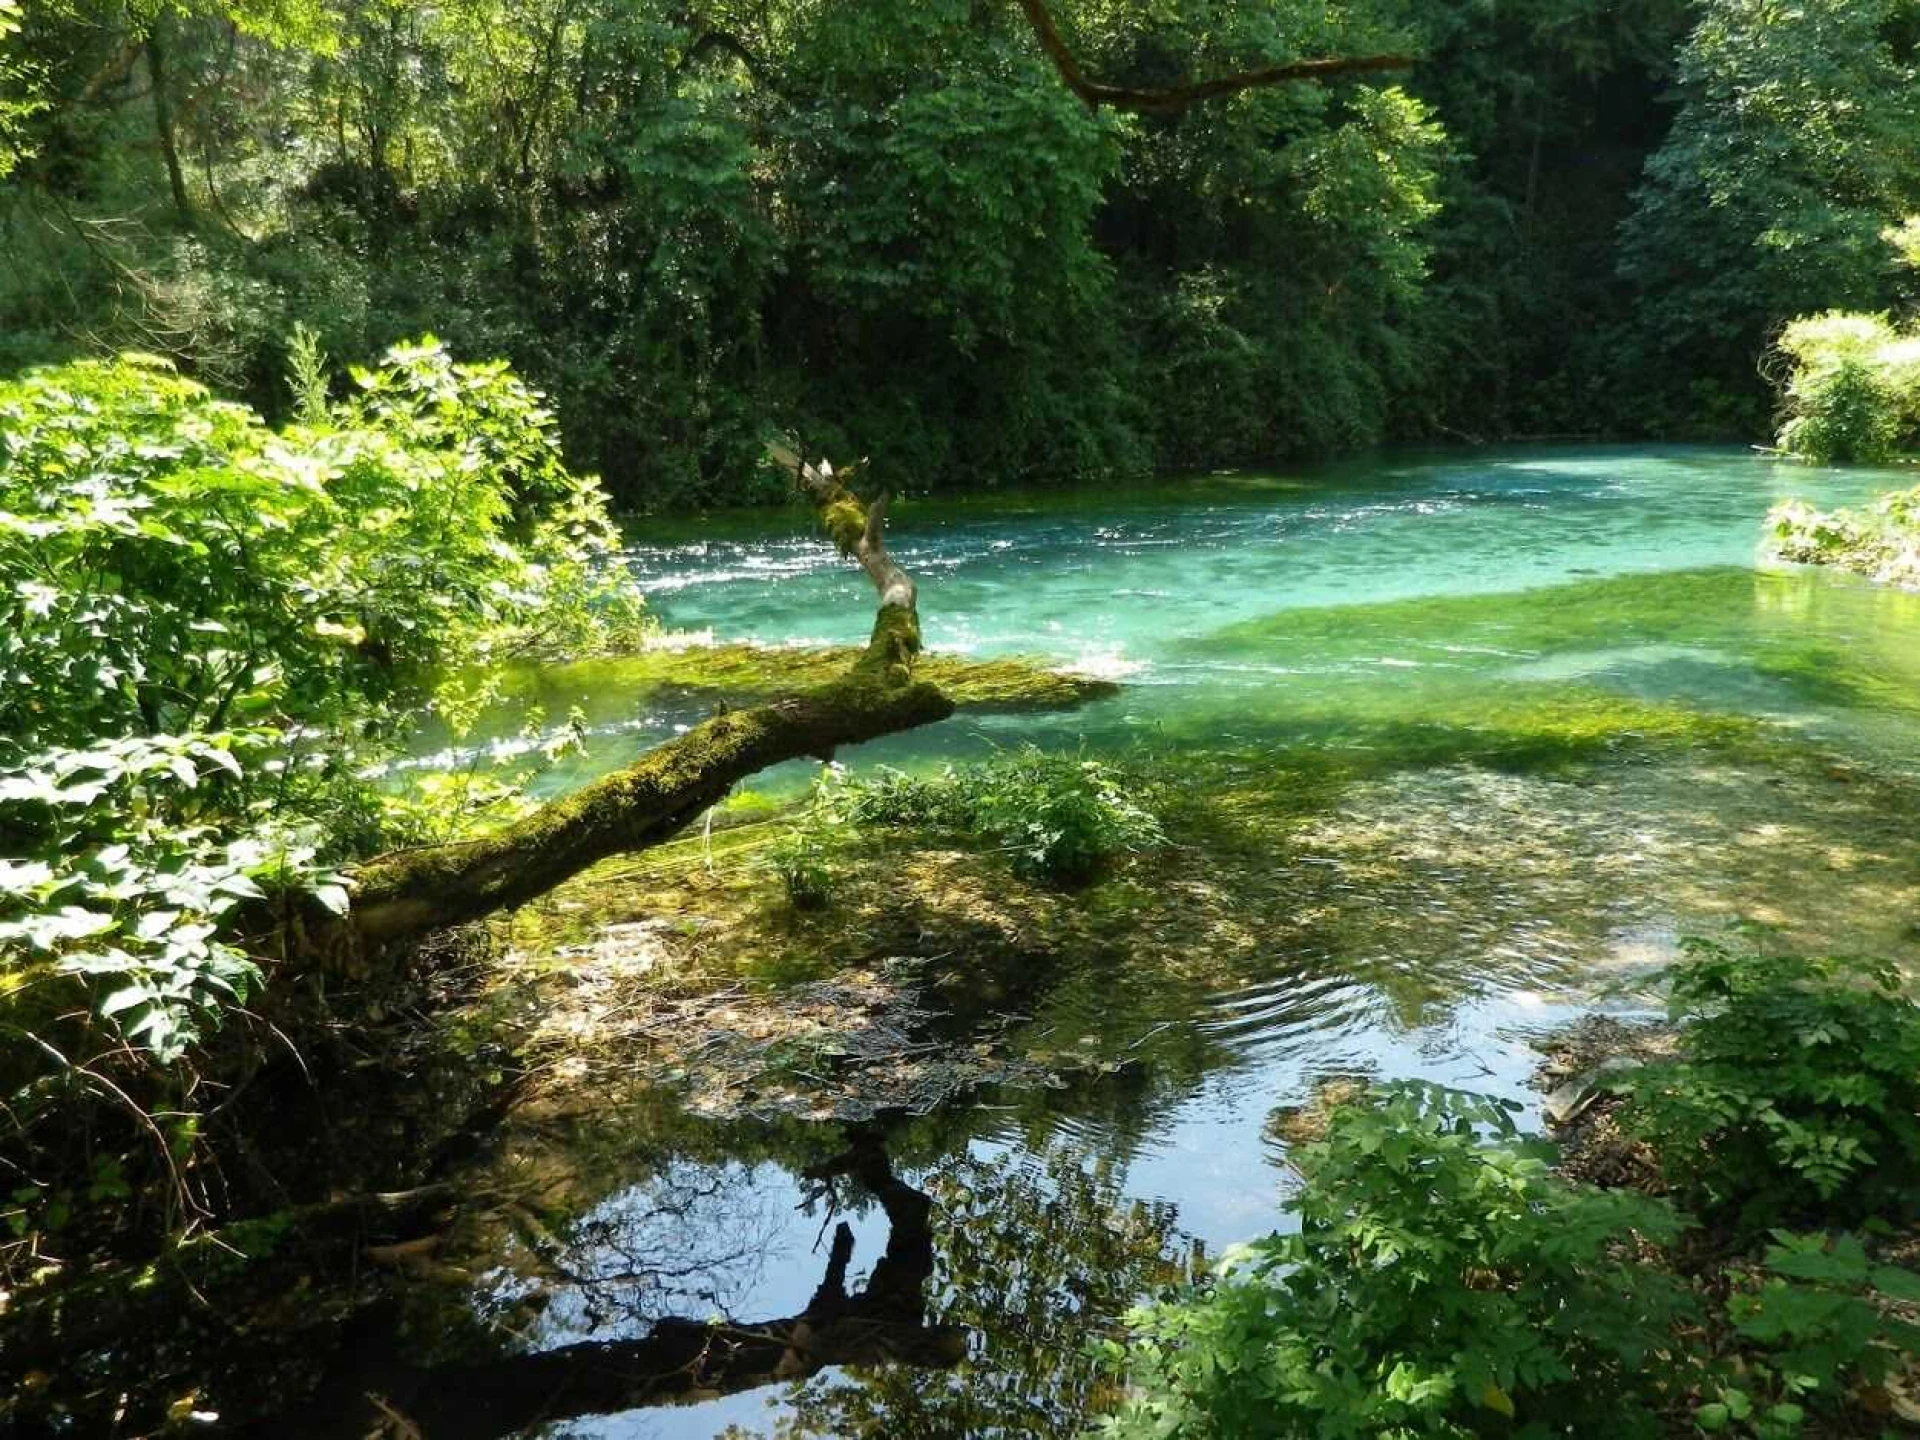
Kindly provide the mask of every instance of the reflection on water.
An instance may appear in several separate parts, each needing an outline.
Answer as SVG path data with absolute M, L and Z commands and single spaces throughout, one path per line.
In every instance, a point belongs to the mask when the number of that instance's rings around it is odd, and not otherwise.
M 1088 1351 L 1088 1340 L 1109 1330 L 1128 1304 L 1188 1272 L 1169 1204 L 1125 1201 L 1112 1173 L 1070 1150 L 1055 1149 L 1040 1157 L 1001 1152 L 987 1159 L 963 1153 L 943 1163 L 923 1182 L 933 1202 L 931 1218 L 935 1267 L 929 1294 L 930 1317 L 967 1335 L 965 1355 L 951 1368 L 822 1373 L 785 1396 L 771 1433 L 784 1437 L 904 1437 L 1076 1435 L 1084 1430 L 1114 1378 Z
M 1084 1339 L 1166 1274 L 1179 1229 L 1217 1248 L 1275 1224 L 1285 1155 L 1264 1121 L 1330 1075 L 1426 1078 L 1526 1100 L 1533 1040 L 1596 1002 L 1629 1011 L 1681 933 L 1759 921 L 1790 944 L 1920 959 L 1920 867 L 1911 820 L 1920 796 L 1920 598 L 1821 573 L 1754 570 L 1759 521 L 1775 498 L 1816 485 L 1835 504 L 1874 484 L 1726 453 L 1548 452 L 1344 468 L 1309 486 L 1250 478 L 1169 494 L 903 508 L 896 547 L 922 579 L 929 642 L 970 653 L 1027 653 L 1127 670 L 1125 691 L 1074 714 L 962 719 L 864 748 L 854 762 L 929 765 L 1027 739 L 1135 760 L 1180 777 L 1161 797 L 1181 844 L 1078 897 L 1032 890 L 981 858 L 909 853 L 850 881 L 840 917 L 870 955 L 911 960 L 943 1042 L 1055 1071 L 1056 1085 L 980 1087 L 887 1134 L 895 1207 L 874 1175 L 821 1178 L 806 1096 L 764 1097 L 774 1140 L 620 1139 L 612 1114 L 558 1144 L 579 1173 L 554 1225 L 517 1227 L 477 1303 L 521 1357 L 687 1334 L 674 1318 L 789 1325 L 822 1293 L 859 1306 L 904 1237 L 921 1247 L 887 1274 L 916 1276 L 910 1333 L 927 1337 L 920 1365 L 873 1366 L 874 1351 L 809 1349 L 769 1390 L 743 1392 L 744 1365 L 674 1391 L 680 1406 L 566 1421 L 570 1436 L 1073 1434 L 1105 1381 L 1082 1360 Z M 772 642 L 863 639 L 871 603 L 861 580 L 814 540 L 732 524 L 638 546 L 632 560 L 668 623 Z M 713 693 L 569 689 L 565 674 L 540 677 L 550 715 L 582 703 L 602 741 L 557 784 L 571 783 L 712 708 Z M 743 902 L 727 922 L 737 960 L 803 943 Z M 659 965 L 713 961 L 715 938 L 659 933 Z M 619 914 L 620 886 L 602 887 L 608 924 L 644 922 L 657 877 Z M 754 882 L 724 872 L 705 881 L 710 896 Z M 924 1204 L 924 1234 L 901 1222 L 902 1205 Z
M 1175 1234 L 1173 1206 L 1124 1200 L 1111 1170 L 1076 1151 L 978 1156 L 961 1148 L 915 1180 L 901 1177 L 881 1129 L 855 1127 L 840 1155 L 804 1169 L 770 1165 L 766 1186 L 742 1191 L 738 1166 L 681 1159 L 606 1198 L 576 1223 L 534 1242 L 537 1283 L 494 1284 L 486 1306 L 499 1334 L 514 1334 L 508 1315 L 540 1296 L 546 1313 L 505 1352 L 470 1355 L 433 1365 L 410 1360 L 400 1334 L 369 1335 L 316 1399 L 272 1433 L 307 1437 L 382 1435 L 393 1416 L 404 1416 L 412 1434 L 479 1440 L 532 1430 L 563 1436 L 720 1433 L 769 1414 L 768 1400 L 745 1393 L 780 1386 L 774 1433 L 798 1438 L 1080 1434 L 1115 1379 L 1087 1342 L 1111 1331 L 1127 1305 L 1191 1274 L 1192 1252 Z M 789 1286 L 804 1273 L 812 1285 L 780 1318 L 740 1313 L 719 1301 L 750 1270 Z M 822 1242 L 798 1254 L 764 1202 L 790 1184 L 803 1188 Z M 743 1216 L 710 1209 L 729 1198 L 746 1201 Z M 691 1316 L 659 1308 L 670 1291 Z

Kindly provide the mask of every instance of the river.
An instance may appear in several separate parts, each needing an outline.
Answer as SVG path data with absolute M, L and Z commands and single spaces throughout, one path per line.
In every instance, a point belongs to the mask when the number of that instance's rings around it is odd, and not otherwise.
M 1647 976 L 1691 933 L 1920 959 L 1920 871 L 1911 818 L 1920 786 L 1920 598 L 1836 574 L 1761 565 L 1763 516 L 1789 494 L 1848 504 L 1895 482 L 1885 474 L 1824 472 L 1722 450 L 1607 448 L 1394 456 L 1284 474 L 1219 476 L 1129 492 L 984 495 L 896 506 L 890 545 L 919 582 L 926 642 L 939 652 L 1033 656 L 1119 681 L 1118 695 L 1065 714 L 967 715 L 839 757 L 853 767 L 929 767 L 1024 743 L 1192 770 L 1190 805 L 1220 828 L 1046 913 L 1060 927 L 1082 908 L 1101 941 L 1085 955 L 996 918 L 1003 947 L 1045 956 L 1012 987 L 1019 1019 L 992 1042 L 1026 1057 L 1077 1057 L 1068 1082 L 981 1087 L 928 1114 L 895 1118 L 885 1140 L 895 1172 L 934 1200 L 930 1308 L 967 1337 L 959 1367 L 830 1368 L 809 1379 L 559 1424 L 549 1434 L 631 1436 L 1072 1434 L 1098 1391 L 1071 1356 L 1153 1270 L 1149 1255 L 1198 1240 L 1207 1254 L 1274 1228 L 1289 1176 L 1274 1110 L 1304 1103 L 1327 1077 L 1421 1078 L 1512 1097 L 1534 1123 L 1534 1041 L 1589 1008 L 1645 1012 Z M 873 1196 L 823 1183 L 796 1109 L 752 1125 L 660 1118 L 657 1095 L 643 1127 L 605 1116 L 566 1132 L 584 1157 L 556 1236 L 569 1280 L 503 1255 L 471 1303 L 517 1331 L 520 1351 L 641 1335 L 661 1316 L 783 1316 L 801 1311 L 823 1279 L 829 1192 L 854 1241 L 852 1284 L 874 1267 L 890 1228 Z M 792 514 L 639 527 L 630 562 L 666 626 L 773 645 L 862 641 L 872 613 L 866 582 Z M 542 695 L 550 714 L 584 710 L 589 746 L 541 782 L 566 789 L 704 713 L 701 696 L 624 690 L 603 670 Z M 1143 937 L 1136 952 L 1098 918 L 1125 902 Z M 893 963 L 953 967 L 945 933 Z M 815 767 L 793 766 L 755 786 L 797 788 Z

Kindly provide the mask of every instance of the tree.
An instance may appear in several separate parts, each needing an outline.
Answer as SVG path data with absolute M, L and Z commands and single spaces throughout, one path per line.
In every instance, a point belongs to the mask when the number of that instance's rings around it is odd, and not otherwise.
M 382 948 L 413 941 L 431 929 L 460 923 L 536 898 L 602 858 L 646 848 L 670 838 L 723 798 L 737 781 L 780 762 L 806 756 L 829 760 L 838 748 L 947 718 L 954 706 L 935 686 L 914 680 L 913 663 L 921 648 L 916 586 L 884 548 L 885 495 L 864 506 L 827 461 L 812 463 L 782 446 L 775 452 L 814 503 L 835 546 L 865 569 L 880 598 L 869 644 L 844 678 L 817 690 L 715 716 L 683 735 L 656 747 L 633 764 L 493 835 L 459 845 L 407 852 L 370 862 L 358 870 L 349 918 L 354 945 Z
M 1706 6 L 1679 59 L 1682 108 L 1663 147 L 1649 160 L 1636 208 L 1623 233 L 1621 267 L 1641 293 L 1638 344 L 1657 361 L 1659 379 L 1677 394 L 1704 383 L 1751 403 L 1759 398 L 1754 368 L 1773 332 L 1790 317 L 1833 308 L 1880 311 L 1894 299 L 1896 276 L 1881 231 L 1920 205 L 1920 12 L 1912 0 L 1715 0 Z
M 494 835 L 466 843 L 379 858 L 358 869 L 345 936 L 334 926 L 329 943 L 380 949 L 412 941 L 432 929 L 473 919 L 535 898 L 603 858 L 660 843 L 674 835 L 723 797 L 736 781 L 782 761 L 808 755 L 828 759 L 838 747 L 944 719 L 953 705 L 936 687 L 914 680 L 913 663 L 921 647 L 916 586 L 884 547 L 886 492 L 865 506 L 827 460 L 810 461 L 783 444 L 771 454 L 813 504 L 838 551 L 861 565 L 879 594 L 879 606 L 869 644 L 845 678 L 822 689 L 713 718 L 614 774 Z M 1408 64 L 1401 57 L 1317 61 L 1253 71 L 1187 86 L 1147 89 L 1095 84 L 1081 75 L 1042 4 L 1023 2 L 1023 9 L 1066 83 L 1092 105 L 1165 112 L 1242 90 Z
M 0 0 L 0 179 L 4 179 L 21 159 L 22 127 L 40 107 L 35 95 L 34 77 L 26 64 L 13 52 L 21 26 L 19 0 Z

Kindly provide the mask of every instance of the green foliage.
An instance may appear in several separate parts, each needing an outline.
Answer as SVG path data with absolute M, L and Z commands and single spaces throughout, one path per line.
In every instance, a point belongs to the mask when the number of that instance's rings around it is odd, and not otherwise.
M 237 908 L 272 887 L 303 886 L 336 911 L 348 903 L 330 864 L 383 840 L 381 808 L 364 774 L 422 708 L 449 667 L 531 647 L 616 643 L 642 622 L 635 598 L 605 562 L 613 535 L 592 482 L 567 473 L 540 400 L 499 365 L 458 366 L 430 342 L 393 351 L 377 370 L 357 373 L 354 397 L 280 433 L 150 358 L 92 361 L 30 373 L 0 390 L 0 825 L 9 853 L 0 934 L 10 964 L 83 979 L 107 1028 L 167 1062 L 260 978 L 223 930 Z
M 302 323 L 296 322 L 289 336 L 287 381 L 294 405 L 294 417 L 303 423 L 316 424 L 324 423 L 328 408 L 329 381 L 327 358 L 317 333 Z
M 1257 1242 L 1207 1289 L 1136 1313 L 1137 1333 L 1123 1352 L 1136 1391 L 1103 1431 L 1110 1436 L 1459 1436 L 1580 1431 L 1592 1414 L 1607 1414 L 1610 1434 L 1658 1434 L 1659 1387 L 1667 1375 L 1668 1329 L 1694 1310 L 1677 1281 L 1633 1257 L 1637 1248 L 1671 1242 L 1681 1222 L 1659 1201 L 1569 1186 L 1550 1175 L 1545 1159 L 1515 1139 L 1506 1105 L 1418 1084 L 1400 1084 L 1334 1114 L 1326 1138 L 1293 1153 L 1304 1184 L 1288 1205 L 1301 1228 Z
M 17 37 L 21 29 L 21 6 L 18 0 L 0 0 L 0 179 L 4 179 L 22 159 L 23 133 L 27 123 L 44 105 L 37 95 L 38 76 L 34 66 L 19 56 Z
M 1635 1072 L 1622 1083 L 1630 1099 L 1627 1123 L 1655 1146 L 1663 1172 L 1687 1205 L 1747 1235 L 1812 1218 L 1845 1225 L 1876 1215 L 1905 1217 L 1920 1203 L 1920 1011 L 1892 969 L 1841 961 L 1746 953 L 1695 940 L 1671 974 L 1671 1012 L 1684 1024 L 1678 1058 Z
M 1920 215 L 1909 215 L 1899 226 L 1889 227 L 1881 237 L 1894 248 L 1900 263 L 1911 269 L 1920 270 Z
M 1066 885 L 1089 880 L 1118 855 L 1153 847 L 1165 840 L 1157 818 L 1134 798 L 1120 774 L 1106 762 L 1046 753 L 1032 746 L 965 768 L 948 767 L 934 777 L 918 777 L 883 769 L 875 779 L 845 782 L 844 813 L 852 823 L 946 829 L 963 832 L 1005 853 L 1017 875 Z
M 776 498 L 757 456 L 769 426 L 807 435 L 816 449 L 872 457 L 875 476 L 899 490 L 1255 463 L 1414 436 L 1758 428 L 1763 400 L 1753 361 L 1785 318 L 1835 304 L 1880 309 L 1900 298 L 1880 232 L 1918 207 L 1912 0 L 1825 0 L 1783 11 L 1776 0 L 1531 0 L 1325 5 L 1056 0 L 1050 7 L 1089 74 L 1149 85 L 1317 54 L 1397 52 L 1423 57 L 1399 88 L 1346 82 L 1246 91 L 1170 119 L 1093 113 L 1066 92 L 1014 7 L 931 0 L 688 10 L 656 0 L 463 0 L 440 7 L 196 3 L 162 9 L 40 6 L 0 46 L 0 157 L 12 164 L 8 266 L 0 272 L 0 366 L 72 354 L 77 333 L 164 354 L 280 415 L 287 335 L 303 322 L 333 354 L 365 354 L 431 326 L 461 348 L 505 354 L 557 398 L 569 452 L 635 507 Z
M 1643 291 L 1634 345 L 1649 379 L 1674 387 L 1704 375 L 1731 386 L 1751 388 L 1753 367 L 1770 332 L 1789 318 L 1835 307 L 1876 312 L 1893 302 L 1895 277 L 1881 235 L 1889 221 L 1920 206 L 1920 59 L 1912 40 L 1917 13 L 1912 0 L 1814 0 L 1789 6 L 1777 0 L 1710 0 L 1678 60 L 1684 103 L 1664 143 L 1647 164 L 1646 181 L 1622 237 L 1622 269 Z
M 830 842 L 814 828 L 801 826 L 777 839 L 768 850 L 768 862 L 780 881 L 789 903 L 800 911 L 824 909 L 831 899 L 836 885 L 836 875 Z
M 849 838 L 846 818 L 841 803 L 843 795 L 836 770 L 831 769 L 815 789 L 803 817 L 768 845 L 764 862 L 777 878 L 790 905 L 799 910 L 821 910 L 829 904 L 841 878 L 837 855 Z
M 1786 391 L 1787 419 L 1780 432 L 1779 445 L 1790 452 L 1820 463 L 1882 463 L 1909 445 L 1920 444 L 1920 335 L 1903 336 L 1885 315 L 1831 313 L 1794 320 L 1784 331 L 1777 347 L 1791 365 Z
M 1873 1260 L 1860 1237 L 1773 1231 L 1762 1262 L 1690 1285 L 1670 1264 L 1684 1221 L 1662 1200 L 1571 1185 L 1549 1172 L 1550 1149 L 1516 1140 L 1506 1105 L 1410 1082 L 1333 1111 L 1325 1138 L 1292 1152 L 1304 1184 L 1289 1204 L 1299 1232 L 1273 1235 L 1225 1261 L 1211 1284 L 1134 1312 L 1129 1344 L 1106 1346 L 1109 1362 L 1126 1368 L 1133 1389 L 1102 1433 L 1117 1436 L 1450 1436 L 1584 1433 L 1590 1414 L 1605 1413 L 1611 1434 L 1662 1436 L 1684 1415 L 1702 1432 L 1775 1440 L 1850 1424 L 1862 1391 L 1873 1392 L 1920 1350 L 1920 1329 L 1895 1308 L 1920 1302 L 1920 1274 Z M 1772 1184 L 1764 1167 L 1727 1175 L 1756 1199 Z M 1719 1024 L 1694 1015 L 1688 1034 Z
M 199 4 L 166 13 L 168 76 L 142 96 L 142 19 L 46 13 L 22 37 L 46 77 L 50 108 L 29 127 L 42 154 L 18 194 L 24 240 L 0 280 L 0 361 L 70 351 L 76 330 L 163 354 L 284 414 L 286 337 L 297 321 L 334 354 L 366 353 L 430 326 L 462 348 L 507 354 L 557 398 L 568 449 L 637 506 L 772 497 L 757 458 L 769 426 L 807 435 L 816 450 L 872 456 L 874 476 L 897 489 L 1112 475 L 1190 459 L 1237 463 L 1379 440 L 1414 365 L 1398 321 L 1418 303 L 1443 138 L 1429 109 L 1396 89 L 1303 86 L 1237 98 L 1170 125 L 1092 113 L 1062 86 L 1015 8 L 890 0 L 853 9 L 787 3 L 698 19 L 660 2 L 463 0 L 450 6 L 271 7 L 231 28 Z M 1292 0 L 1282 8 L 1056 5 L 1092 66 L 1116 77 L 1162 78 L 1169 65 L 1204 71 L 1405 40 L 1381 13 L 1336 20 Z M 1165 382 L 1200 359 L 1165 349 L 1189 277 L 1209 272 L 1235 297 L 1226 322 L 1252 359 L 1230 386 L 1162 414 Z M 168 176 L 163 131 L 192 163 Z M 95 224 L 105 216 L 152 218 L 151 228 Z
M 1851 1235 L 1798 1235 L 1779 1229 L 1765 1251 L 1764 1276 L 1755 1277 L 1729 1298 L 1728 1311 L 1734 1333 L 1751 1348 L 1752 1364 L 1695 1411 L 1696 1424 L 1707 1433 L 1750 1434 L 1764 1440 L 1800 1434 L 1810 1412 L 1833 1414 L 1853 1385 L 1877 1387 L 1900 1368 L 1903 1356 L 1920 1355 L 1920 1326 L 1887 1312 L 1887 1301 L 1911 1305 L 1920 1301 L 1920 1274 L 1871 1261 L 1860 1239 Z

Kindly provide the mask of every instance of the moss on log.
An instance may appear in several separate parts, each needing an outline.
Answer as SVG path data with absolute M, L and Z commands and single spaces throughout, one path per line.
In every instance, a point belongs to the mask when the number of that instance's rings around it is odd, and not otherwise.
M 358 869 L 344 938 L 334 929 L 320 948 L 323 955 L 343 947 L 358 956 L 405 944 L 435 929 L 462 923 L 533 900 L 603 858 L 659 845 L 724 797 L 736 782 L 769 766 L 804 756 L 829 758 L 838 748 L 945 719 L 955 703 L 936 686 L 913 676 L 921 645 L 914 583 L 885 550 L 883 535 L 885 496 L 864 508 L 825 462 L 815 465 L 783 450 L 801 488 L 812 496 L 835 544 L 862 565 L 881 599 L 868 644 L 844 676 L 824 685 L 746 709 L 728 711 L 655 748 L 629 765 L 489 836 L 473 841 L 378 857 Z
M 591 659 L 564 666 L 528 667 L 511 678 L 502 692 L 507 707 L 542 706 L 549 713 L 561 713 L 581 694 L 618 694 L 630 700 L 635 711 L 663 704 L 673 708 L 745 706 L 827 685 L 848 675 L 863 652 L 855 646 L 766 646 L 748 643 L 662 645 L 627 655 Z M 912 666 L 915 678 L 941 687 L 961 713 L 1004 713 L 1070 709 L 1119 693 L 1119 686 L 1108 680 L 1048 668 L 1043 661 L 1021 657 L 980 659 L 928 650 Z
M 494 834 L 471 842 L 382 857 L 359 869 L 351 921 L 361 940 L 377 948 L 535 899 L 597 861 L 667 840 L 726 794 L 737 781 L 786 759 L 831 755 L 837 748 L 940 720 L 953 713 L 953 702 L 933 684 L 891 682 L 891 678 L 857 671 L 842 682 L 752 708 L 725 713 L 646 753 L 634 763 Z

